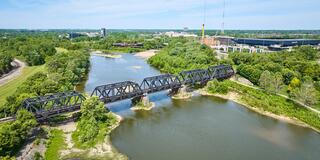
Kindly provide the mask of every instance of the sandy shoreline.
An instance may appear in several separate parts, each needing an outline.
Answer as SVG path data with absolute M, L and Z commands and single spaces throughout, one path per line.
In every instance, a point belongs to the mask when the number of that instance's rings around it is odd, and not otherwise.
M 155 55 L 156 55 L 159 50 L 146 50 L 148 51 L 139 52 L 134 55 L 141 58 L 147 59 Z
M 119 54 L 107 53 L 105 53 L 101 51 L 94 51 L 89 54 L 91 55 L 98 56 L 110 58 L 120 58 L 123 57 Z
M 320 133 L 320 130 L 305 123 L 297 119 L 292 118 L 282 115 L 277 115 L 273 113 L 259 109 L 260 108 L 253 107 L 240 100 L 240 96 L 238 93 L 234 92 L 229 92 L 229 93 L 225 95 L 219 94 L 213 94 L 209 93 L 203 89 L 196 91 L 200 94 L 204 96 L 211 96 L 218 97 L 223 99 L 230 100 L 239 104 L 253 111 L 265 116 L 272 118 L 288 123 L 299 126 L 309 128 L 319 133 Z
M 74 122 L 67 122 L 69 123 L 62 124 L 55 127 L 52 127 L 63 131 L 64 133 L 65 138 L 65 142 L 67 146 L 64 150 L 60 151 L 60 155 L 63 159 L 71 155 L 80 155 L 94 157 L 108 157 L 114 159 L 118 159 L 122 160 L 127 159 L 127 157 L 116 150 L 112 144 L 109 134 L 105 137 L 104 141 L 99 143 L 94 147 L 89 149 L 82 149 L 74 147 L 74 144 L 72 140 L 72 134 L 76 129 L 76 123 Z M 123 119 L 122 117 L 118 115 L 113 113 L 113 116 L 115 116 L 117 120 L 117 123 L 110 127 L 110 129 L 109 133 L 110 133 L 120 125 L 120 123 Z

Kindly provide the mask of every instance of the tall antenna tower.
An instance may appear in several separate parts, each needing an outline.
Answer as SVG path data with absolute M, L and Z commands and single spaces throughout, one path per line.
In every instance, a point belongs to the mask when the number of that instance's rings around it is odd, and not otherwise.
M 224 24 L 225 16 L 225 0 L 223 2 L 223 8 L 222 21 L 222 25 L 221 34 L 224 35 L 224 31 L 225 23 Z
M 205 29 L 206 15 L 206 0 L 204 0 L 204 9 L 203 7 L 204 14 L 202 28 L 202 45 L 204 43 L 205 33 Z

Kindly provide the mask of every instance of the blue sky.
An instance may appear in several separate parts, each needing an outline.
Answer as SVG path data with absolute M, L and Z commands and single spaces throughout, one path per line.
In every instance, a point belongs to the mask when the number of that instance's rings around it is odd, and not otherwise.
M 103 27 L 117 29 L 135 29 L 139 28 L 152 29 L 180 29 L 184 27 L 199 29 L 204 21 L 204 2 L 206 1 L 206 14 L 205 18 L 206 28 L 213 29 L 221 29 L 222 19 L 223 0 L 1 0 L 0 3 L 0 28 L 7 28 L 46 29 L 95 29 Z M 320 29 L 320 0 L 226 0 L 225 19 L 225 29 Z

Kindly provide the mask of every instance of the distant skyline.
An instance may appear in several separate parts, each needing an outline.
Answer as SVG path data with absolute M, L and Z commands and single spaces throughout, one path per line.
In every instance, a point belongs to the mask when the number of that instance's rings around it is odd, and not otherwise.
M 122 0 L 22 0 L 1 0 L 0 5 L 0 29 L 98 29 L 103 27 L 109 29 L 181 29 L 185 27 L 192 29 L 200 29 L 203 22 L 205 21 L 206 29 L 221 29 L 222 23 L 223 0 Z M 225 29 L 279 30 L 293 30 L 302 29 L 311 30 L 320 29 L 320 15 L 320 0 L 308 0 L 304 1 L 300 0 L 226 0 L 225 19 Z M 206 4 L 206 17 L 204 20 L 204 4 Z

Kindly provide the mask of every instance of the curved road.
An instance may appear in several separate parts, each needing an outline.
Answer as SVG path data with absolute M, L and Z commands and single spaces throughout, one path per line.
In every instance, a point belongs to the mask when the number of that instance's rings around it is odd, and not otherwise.
M 17 59 L 14 59 L 13 63 L 12 61 L 13 66 L 13 70 L 12 70 L 8 73 L 3 75 L 3 76 L 0 77 L 0 86 L 1 86 L 7 83 L 13 79 L 14 79 L 19 76 L 22 72 L 23 68 L 27 65 L 25 63 Z

